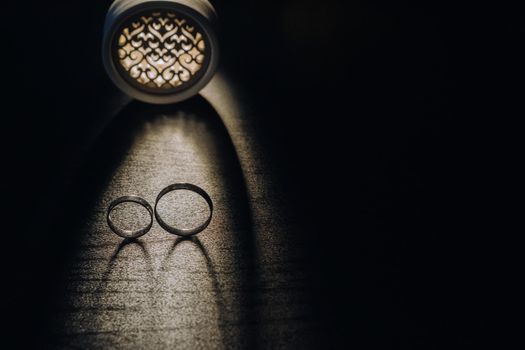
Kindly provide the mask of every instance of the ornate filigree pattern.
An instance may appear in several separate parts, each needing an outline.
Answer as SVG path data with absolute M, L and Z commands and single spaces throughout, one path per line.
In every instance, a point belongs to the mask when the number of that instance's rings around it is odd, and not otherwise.
M 160 11 L 147 14 L 142 14 L 127 22 L 122 28 L 118 38 L 118 56 L 120 65 L 133 81 L 144 87 L 156 90 L 168 90 L 179 87 L 191 81 L 203 67 L 205 59 L 207 45 L 204 37 L 195 24 L 189 19 L 170 11 Z

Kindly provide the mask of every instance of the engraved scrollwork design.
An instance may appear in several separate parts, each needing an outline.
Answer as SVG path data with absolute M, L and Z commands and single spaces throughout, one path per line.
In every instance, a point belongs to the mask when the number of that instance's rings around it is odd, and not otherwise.
M 118 36 L 117 47 L 117 53 L 120 65 L 133 81 L 150 89 L 167 90 L 178 87 L 192 80 L 203 67 L 205 59 L 207 45 L 204 36 L 190 20 L 170 11 L 159 11 L 148 14 L 142 14 L 127 22 L 122 28 Z

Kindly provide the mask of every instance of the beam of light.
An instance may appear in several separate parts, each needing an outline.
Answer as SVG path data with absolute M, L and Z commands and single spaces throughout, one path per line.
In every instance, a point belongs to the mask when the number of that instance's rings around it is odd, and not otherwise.
M 129 143 L 97 198 L 85 225 L 80 250 L 68 273 L 69 297 L 57 326 L 59 335 L 68 344 L 81 347 L 186 348 L 230 347 L 243 339 L 245 331 L 243 324 L 244 286 L 242 267 L 244 251 L 240 237 L 248 236 L 237 193 L 246 191 L 236 187 L 239 170 L 231 159 L 233 150 L 222 125 L 216 114 L 205 112 L 192 112 L 174 108 L 173 112 L 141 118 L 127 124 L 127 116 L 119 118 L 117 134 L 109 137 L 117 148 L 127 133 Z M 191 182 L 205 189 L 213 199 L 215 206 L 214 217 L 209 227 L 193 240 L 178 240 L 155 224 L 150 232 L 138 241 L 122 245 L 119 237 L 111 233 L 105 222 L 105 211 L 108 203 L 115 197 L 126 194 L 137 194 L 153 204 L 157 193 L 165 186 L 176 182 Z M 178 204 L 168 198 L 162 209 L 169 218 L 169 210 L 181 212 L 190 218 L 182 227 L 200 222 L 207 208 L 192 197 L 179 197 Z M 100 176 L 101 170 L 94 170 L 93 177 Z
M 289 334 L 314 334 L 310 332 L 297 333 L 297 329 L 309 329 L 312 321 L 304 315 L 307 291 L 304 287 L 304 271 L 294 268 L 297 242 L 289 241 L 286 203 L 280 205 L 274 192 L 271 164 L 257 138 L 256 127 L 238 102 L 243 99 L 222 74 L 218 74 L 202 93 L 217 113 L 185 111 L 173 106 L 173 112 L 138 119 L 138 128 L 126 124 L 126 118 L 122 118 L 121 135 L 112 135 L 115 148 L 125 139 L 129 142 L 97 199 L 86 222 L 80 249 L 68 275 L 69 297 L 63 314 L 57 323 L 62 342 L 72 346 L 108 348 L 253 348 L 262 341 L 271 341 L 277 344 L 309 344 L 309 337 L 289 338 Z M 113 198 L 126 194 L 140 195 L 152 203 L 160 190 L 172 182 L 193 182 L 208 191 L 215 204 L 214 217 L 208 229 L 192 240 L 180 240 L 168 234 L 155 224 L 151 232 L 138 242 L 122 243 L 120 238 L 110 233 L 105 222 L 105 208 Z M 200 210 L 186 198 L 177 209 L 198 217 Z

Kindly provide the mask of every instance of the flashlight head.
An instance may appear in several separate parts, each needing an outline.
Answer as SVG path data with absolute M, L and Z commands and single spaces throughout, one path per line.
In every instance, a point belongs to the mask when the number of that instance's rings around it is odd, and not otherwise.
M 217 67 L 219 49 L 215 32 L 216 13 L 206 0 L 116 0 L 109 9 L 105 25 L 103 44 L 103 59 L 105 68 L 112 81 L 125 93 L 141 101 L 158 104 L 174 103 L 188 98 L 198 93 L 209 81 L 213 76 Z

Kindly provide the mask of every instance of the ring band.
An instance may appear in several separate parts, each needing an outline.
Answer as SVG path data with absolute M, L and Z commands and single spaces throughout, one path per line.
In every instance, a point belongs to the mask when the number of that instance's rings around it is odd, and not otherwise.
M 154 211 L 156 219 L 160 226 L 165 230 L 173 234 L 181 236 L 191 236 L 196 234 L 204 230 L 208 226 L 211 221 L 213 212 L 213 204 L 211 199 L 207 192 L 201 188 L 195 185 L 187 183 L 176 183 L 178 184 L 173 184 L 163 189 L 158 195 L 155 203 L 155 207 Z M 205 222 L 197 227 L 192 229 L 179 229 L 169 225 L 165 222 L 162 219 L 158 213 L 157 208 L 159 202 L 162 197 L 168 193 L 176 190 L 186 190 L 191 191 L 198 194 L 203 197 L 209 206 L 210 212 L 209 216 Z
M 147 233 L 151 229 L 153 222 L 153 210 L 151 206 L 147 201 L 140 197 L 136 196 L 123 196 L 112 201 L 108 207 L 107 216 L 107 222 L 112 231 L 119 236 L 125 238 L 137 238 Z M 115 207 L 120 204 L 130 202 L 136 203 L 147 209 L 150 216 L 150 220 L 149 224 L 145 227 L 141 229 L 137 230 L 124 230 L 116 227 L 111 216 L 111 213 Z

